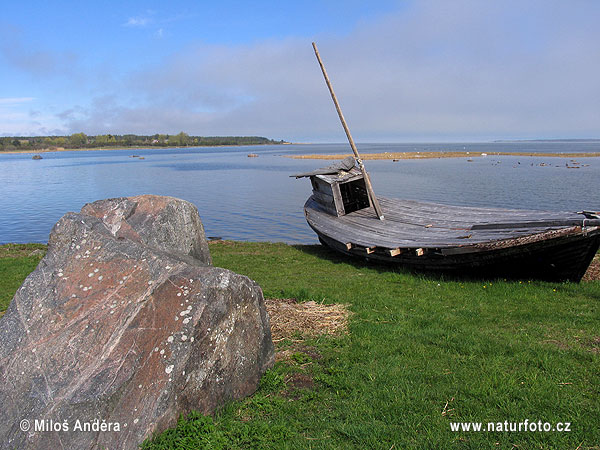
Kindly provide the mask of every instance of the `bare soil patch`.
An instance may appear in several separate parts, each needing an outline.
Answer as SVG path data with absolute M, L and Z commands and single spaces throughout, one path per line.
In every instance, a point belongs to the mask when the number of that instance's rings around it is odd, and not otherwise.
M 234 246 L 236 242 L 229 240 L 224 240 L 220 238 L 208 237 L 207 239 L 210 245 L 215 245 Z
M 595 337 L 587 338 L 577 338 L 578 343 L 587 350 L 593 353 L 597 353 L 600 352 L 600 336 L 593 336 Z
M 293 299 L 265 299 L 266 307 L 269 314 L 273 341 L 276 346 L 275 361 L 292 361 L 295 355 L 299 352 L 303 353 L 313 360 L 319 359 L 320 355 L 311 347 L 307 347 L 304 343 L 306 338 L 322 335 L 339 335 L 347 333 L 348 319 L 350 315 L 348 305 L 340 304 L 324 305 L 311 301 L 300 303 Z M 290 345 L 283 348 L 277 348 L 282 341 L 289 341 Z

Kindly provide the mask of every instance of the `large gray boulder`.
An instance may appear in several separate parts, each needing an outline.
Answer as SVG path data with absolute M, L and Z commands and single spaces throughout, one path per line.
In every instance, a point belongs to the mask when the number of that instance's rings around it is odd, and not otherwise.
M 0 448 L 50 449 L 135 448 L 152 433 L 175 425 L 178 416 L 194 410 L 210 413 L 226 401 L 247 396 L 256 390 L 261 375 L 273 364 L 274 354 L 268 319 L 260 286 L 248 278 L 207 264 L 210 260 L 200 221 L 189 203 L 171 198 L 145 196 L 98 202 L 85 206 L 80 213 L 68 213 L 55 225 L 50 236 L 48 253 L 20 287 L 0 323 L 0 402 L 2 413 L 0 424 Z
M 128 239 L 138 243 L 152 247 L 163 252 L 192 257 L 207 264 L 211 264 L 211 258 L 203 226 L 196 207 L 192 203 L 171 197 L 151 195 L 136 196 L 136 197 L 101 200 L 86 205 L 82 208 L 81 213 L 99 218 L 115 237 L 120 240 Z

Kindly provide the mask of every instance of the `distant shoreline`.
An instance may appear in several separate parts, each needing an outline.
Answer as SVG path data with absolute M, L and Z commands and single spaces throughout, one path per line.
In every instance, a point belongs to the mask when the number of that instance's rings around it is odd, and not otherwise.
M 254 144 L 234 145 L 236 144 L 201 146 L 172 146 L 160 147 L 156 146 L 122 147 L 105 147 L 83 148 L 59 148 L 30 150 L 16 150 L 0 151 L 0 155 L 5 154 L 34 154 L 51 153 L 76 151 L 100 151 L 123 150 L 154 150 L 177 149 L 195 149 L 227 147 L 250 147 L 259 146 L 282 145 L 294 145 L 290 143 L 285 143 L 281 144 Z
M 541 153 L 531 152 L 486 152 L 464 151 L 424 151 L 420 152 L 399 152 L 365 153 L 360 155 L 363 160 L 401 160 L 410 159 L 461 158 L 465 157 L 469 158 L 493 156 L 551 157 L 570 158 L 577 158 L 600 157 L 600 152 Z M 73 149 L 61 148 L 30 150 L 20 150 L 0 151 L 0 155 L 5 154 L 39 154 L 64 152 L 97 151 L 131 150 L 131 151 L 148 150 L 191 149 L 230 147 L 248 147 L 278 145 L 296 145 L 300 143 L 287 143 L 283 144 L 212 145 L 208 146 L 184 146 L 150 147 L 145 146 L 133 147 L 109 147 L 77 148 Z M 343 154 L 328 154 L 282 155 L 283 157 L 295 159 L 336 160 L 351 156 L 350 152 Z
M 578 153 L 546 153 L 524 152 L 477 152 L 455 151 L 447 152 L 395 152 L 373 153 L 366 153 L 361 155 L 362 160 L 390 160 L 413 159 L 452 158 L 470 157 L 468 158 L 492 156 L 512 156 L 535 157 L 554 157 L 571 158 L 600 157 L 600 152 Z M 311 154 L 307 155 L 284 155 L 284 157 L 296 159 L 307 159 L 336 160 L 351 156 L 350 154 L 338 154 L 326 155 Z

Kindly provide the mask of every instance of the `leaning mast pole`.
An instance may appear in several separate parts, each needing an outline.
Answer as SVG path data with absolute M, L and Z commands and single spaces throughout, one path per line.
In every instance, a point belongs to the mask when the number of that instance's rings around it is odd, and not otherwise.
M 377 216 L 380 220 L 384 220 L 384 216 L 378 201 L 373 190 L 370 178 L 359 154 L 344 117 L 340 106 L 325 68 L 318 51 L 316 44 L 313 42 L 312 44 L 314 51 L 333 101 L 339 117 L 349 142 L 354 154 L 355 159 L 363 175 L 369 198 Z

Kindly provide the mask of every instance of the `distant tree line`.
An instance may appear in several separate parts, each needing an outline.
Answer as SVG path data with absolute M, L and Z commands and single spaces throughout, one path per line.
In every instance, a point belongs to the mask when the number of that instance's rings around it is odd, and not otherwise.
M 177 135 L 157 134 L 149 136 L 132 134 L 118 135 L 109 134 L 93 136 L 89 136 L 83 133 L 75 133 L 69 136 L 7 137 L 0 137 L 0 151 L 27 150 L 60 149 L 100 148 L 156 147 L 216 146 L 257 145 L 280 144 L 287 143 L 283 140 L 277 141 L 263 137 L 253 136 L 191 136 L 186 133 L 182 132 Z

